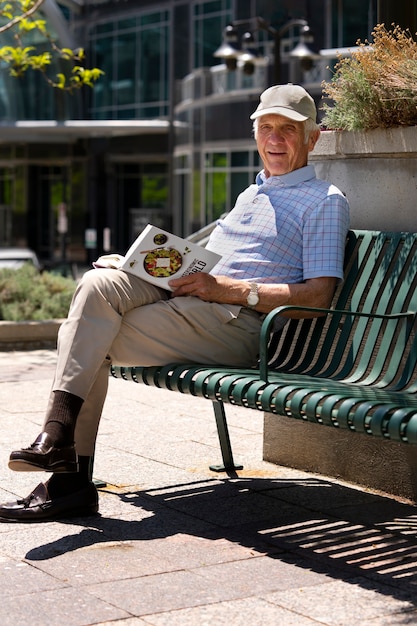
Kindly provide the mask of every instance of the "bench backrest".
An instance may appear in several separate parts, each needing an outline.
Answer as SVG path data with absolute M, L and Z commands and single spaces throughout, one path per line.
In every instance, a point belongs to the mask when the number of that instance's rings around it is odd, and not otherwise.
M 339 379 L 361 384 L 376 384 L 381 387 L 407 388 L 412 393 L 417 388 L 414 384 L 417 358 L 417 340 L 415 336 L 415 313 L 417 309 L 417 233 L 378 232 L 351 230 L 347 239 L 345 259 L 345 281 L 338 287 L 333 300 L 332 309 L 377 314 L 389 314 L 410 311 L 408 318 L 394 319 L 372 319 L 344 314 L 289 322 L 283 330 L 273 336 L 270 348 L 271 359 L 269 369 Z

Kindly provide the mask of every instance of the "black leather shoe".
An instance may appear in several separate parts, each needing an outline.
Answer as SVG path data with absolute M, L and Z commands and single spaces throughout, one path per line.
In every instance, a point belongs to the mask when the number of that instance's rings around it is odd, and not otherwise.
M 16 471 L 37 471 L 60 472 L 78 472 L 78 466 L 77 455 L 74 444 L 59 448 L 54 446 L 50 437 L 47 433 L 43 432 L 37 438 L 33 444 L 28 448 L 22 449 L 11 453 L 9 461 L 9 468 Z
M 93 483 L 89 483 L 86 487 L 72 494 L 60 497 L 51 498 L 46 484 L 40 483 L 28 497 L 17 501 L 3 504 L 0 505 L 0 522 L 28 522 L 47 521 L 73 517 L 79 517 L 93 515 L 98 512 L 98 493 L 96 488 Z

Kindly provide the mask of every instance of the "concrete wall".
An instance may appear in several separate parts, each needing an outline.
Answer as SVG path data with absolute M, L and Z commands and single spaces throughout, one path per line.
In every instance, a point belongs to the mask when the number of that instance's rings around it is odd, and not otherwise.
M 318 177 L 331 181 L 345 193 L 349 200 L 351 208 L 351 227 L 359 229 L 404 231 L 417 231 L 417 127 L 379 130 L 366 133 L 324 131 L 309 161 L 315 165 Z M 264 420 L 264 459 L 277 464 L 335 477 L 417 502 L 417 446 L 408 446 L 363 435 L 339 430 L 266 413 Z

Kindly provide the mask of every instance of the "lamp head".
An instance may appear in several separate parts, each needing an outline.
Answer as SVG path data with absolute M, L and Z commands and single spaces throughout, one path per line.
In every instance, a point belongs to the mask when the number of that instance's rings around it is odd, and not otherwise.
M 239 64 L 242 65 L 243 72 L 248 75 L 252 75 L 255 70 L 255 66 L 259 63 L 263 63 L 264 59 L 256 46 L 254 37 L 251 32 L 245 32 L 242 37 L 241 43 L 242 47 L 241 51 L 238 58 Z
M 236 69 L 237 61 L 240 53 L 238 41 L 238 31 L 233 25 L 229 24 L 223 31 L 223 40 L 220 46 L 213 54 L 214 57 L 223 60 L 229 69 Z
M 307 42 L 311 44 L 314 40 L 313 34 L 309 26 L 306 25 L 302 27 L 300 34 L 300 41 L 289 54 L 290 57 L 299 61 L 302 68 L 306 71 L 310 70 L 313 65 L 313 61 L 320 57 L 315 53 L 307 46 Z

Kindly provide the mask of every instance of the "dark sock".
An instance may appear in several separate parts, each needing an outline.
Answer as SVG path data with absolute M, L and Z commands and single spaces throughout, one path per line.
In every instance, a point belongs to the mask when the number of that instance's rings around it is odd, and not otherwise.
M 77 418 L 83 403 L 83 399 L 70 393 L 62 391 L 55 391 L 52 406 L 50 412 L 44 427 L 44 431 L 50 436 L 53 441 L 55 446 L 60 447 L 71 445 L 74 441 L 74 435 Z
M 75 473 L 53 473 L 47 484 L 48 491 L 51 498 L 62 497 L 79 491 L 87 486 L 92 480 L 92 457 L 88 456 L 78 456 L 79 471 Z

